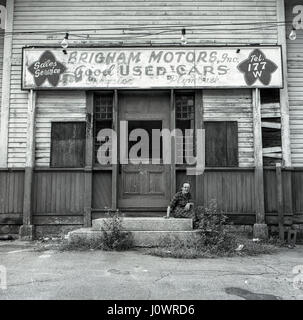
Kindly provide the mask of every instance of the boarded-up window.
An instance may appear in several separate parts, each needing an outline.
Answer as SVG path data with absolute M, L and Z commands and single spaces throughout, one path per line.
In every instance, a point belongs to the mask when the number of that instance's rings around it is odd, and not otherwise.
M 261 104 L 272 103 L 279 103 L 280 101 L 280 90 L 278 89 L 262 89 L 260 90 Z
M 206 166 L 211 167 L 238 167 L 238 129 L 237 122 L 229 121 L 227 122 L 205 122 L 205 139 L 206 143 L 205 148 Z
M 84 167 L 85 161 L 85 142 L 86 138 L 85 129 L 86 127 L 85 122 L 53 122 L 51 130 L 51 167 L 60 167 L 64 168 L 71 167 Z
M 280 89 L 260 89 L 261 102 L 261 106 L 262 128 L 262 144 L 263 148 L 270 148 L 277 147 L 282 148 L 281 133 L 281 128 L 272 128 L 267 124 L 277 125 L 281 125 L 281 117 L 280 94 Z M 274 166 L 277 162 L 281 162 L 281 158 L 280 160 L 278 156 L 282 154 L 278 150 L 277 153 L 273 152 L 270 154 L 264 154 L 263 159 L 263 166 Z M 268 155 L 268 157 L 265 156 Z

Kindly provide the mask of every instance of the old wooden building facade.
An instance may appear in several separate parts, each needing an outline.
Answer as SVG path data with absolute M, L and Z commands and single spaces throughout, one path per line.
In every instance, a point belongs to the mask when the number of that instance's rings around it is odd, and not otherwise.
M 7 15 L 6 28 L 0 37 L 1 91 L 0 128 L 0 233 L 18 233 L 21 226 L 21 235 L 28 236 L 69 231 L 83 225 L 90 226 L 92 220 L 101 216 L 109 209 L 119 209 L 128 216 L 162 216 L 171 197 L 184 181 L 190 181 L 197 205 L 204 205 L 215 198 L 219 207 L 227 213 L 235 224 L 252 225 L 262 229 L 277 224 L 283 212 L 285 225 L 300 225 L 303 221 L 303 24 L 299 17 L 303 1 L 264 0 L 165 1 L 153 0 L 121 1 L 65 0 L 6 0 Z M 121 160 L 121 142 L 133 129 L 144 128 L 150 137 L 151 129 L 205 129 L 205 172 L 200 175 L 187 175 L 187 166 L 175 163 L 163 164 L 163 153 L 158 164 L 147 162 L 136 165 L 99 163 L 98 156 L 101 144 L 97 133 L 104 128 L 112 128 L 118 133 L 116 155 Z M 126 135 L 121 134 L 121 121 L 128 121 Z M 296 24 L 296 39 L 292 41 L 287 37 Z M 172 144 L 170 151 L 174 158 L 176 144 Z

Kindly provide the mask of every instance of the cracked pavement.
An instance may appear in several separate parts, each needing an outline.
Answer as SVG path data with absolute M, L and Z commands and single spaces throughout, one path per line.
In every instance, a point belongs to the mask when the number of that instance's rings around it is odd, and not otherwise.
M 176 300 L 229 299 L 252 300 L 303 299 L 303 286 L 294 285 L 294 279 L 303 284 L 303 274 L 295 273 L 294 268 L 303 270 L 303 246 L 298 246 L 293 249 L 282 248 L 276 253 L 272 255 L 263 255 L 255 257 L 243 257 L 208 259 L 196 259 L 188 260 L 156 257 L 147 255 L 142 251 L 116 252 L 89 251 L 85 252 L 61 252 L 56 250 L 38 251 L 34 243 L 14 242 L 0 242 L 0 265 L 5 266 L 7 270 L 7 290 L 0 289 L 0 300 L 11 299 L 117 299 L 125 300 L 170 299 Z

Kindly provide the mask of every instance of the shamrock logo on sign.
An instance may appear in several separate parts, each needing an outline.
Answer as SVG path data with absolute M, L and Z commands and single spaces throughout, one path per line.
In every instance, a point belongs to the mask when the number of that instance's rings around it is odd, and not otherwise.
M 276 64 L 270 60 L 266 58 L 265 54 L 259 49 L 254 49 L 256 50 L 252 51 L 248 58 L 239 64 L 238 67 L 239 71 L 243 73 L 247 85 L 251 86 L 258 80 L 264 85 L 269 85 L 271 81 L 272 73 L 274 73 L 278 68 Z
M 39 60 L 30 65 L 28 69 L 30 73 L 34 76 L 36 86 L 40 87 L 47 80 L 52 86 L 56 87 L 58 84 L 60 79 L 60 75 L 65 72 L 66 68 L 63 64 L 59 62 L 51 51 L 46 51 L 40 56 Z

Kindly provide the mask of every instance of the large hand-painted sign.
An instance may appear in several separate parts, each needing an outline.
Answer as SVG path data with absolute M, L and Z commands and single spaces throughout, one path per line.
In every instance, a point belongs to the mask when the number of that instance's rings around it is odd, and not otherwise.
M 23 53 L 23 89 L 76 89 L 123 88 L 133 89 L 138 88 L 240 88 L 244 87 L 259 88 L 278 88 L 283 86 L 282 75 L 281 50 L 280 46 L 268 47 L 221 47 L 155 48 L 69 48 L 66 55 L 58 48 L 24 48 Z

